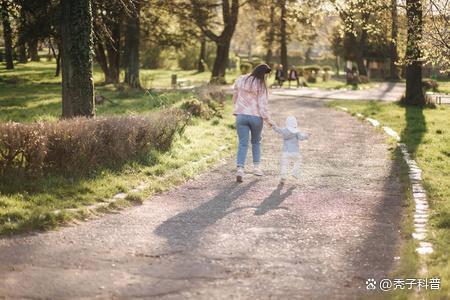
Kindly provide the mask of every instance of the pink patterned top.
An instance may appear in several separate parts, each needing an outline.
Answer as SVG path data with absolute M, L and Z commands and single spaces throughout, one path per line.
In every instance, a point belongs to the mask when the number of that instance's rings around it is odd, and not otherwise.
M 270 119 L 270 114 L 268 108 L 268 94 L 266 89 L 258 83 L 256 79 L 254 80 L 248 75 L 241 75 L 236 81 L 234 85 L 234 95 L 233 99 L 234 103 L 234 115 L 240 114 L 256 116 L 261 117 L 264 119 Z

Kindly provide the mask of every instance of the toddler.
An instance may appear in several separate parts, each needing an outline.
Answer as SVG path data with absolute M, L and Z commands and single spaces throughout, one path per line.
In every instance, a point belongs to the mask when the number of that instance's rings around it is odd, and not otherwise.
M 300 132 L 297 128 L 297 119 L 293 116 L 288 116 L 285 122 L 285 127 L 281 128 L 277 127 L 273 122 L 272 126 L 273 130 L 283 136 L 283 147 L 281 159 L 281 183 L 285 182 L 287 174 L 290 161 L 294 160 L 294 167 L 292 171 L 292 175 L 297 179 L 299 175 L 300 161 L 300 156 L 299 141 L 308 139 L 308 135 Z

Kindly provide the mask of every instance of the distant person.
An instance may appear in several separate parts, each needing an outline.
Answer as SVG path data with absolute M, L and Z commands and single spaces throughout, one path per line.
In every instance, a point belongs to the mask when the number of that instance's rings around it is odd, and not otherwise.
M 289 89 L 291 86 L 291 81 L 296 81 L 297 83 L 297 89 L 300 85 L 300 81 L 299 78 L 298 73 L 295 66 L 293 65 L 289 71 L 288 81 L 289 83 Z
M 297 127 L 298 127 L 297 120 L 294 116 L 290 116 L 286 119 L 284 128 L 279 128 L 275 123 L 271 122 L 273 130 L 281 135 L 283 139 L 283 144 L 281 160 L 280 167 L 280 183 L 283 184 L 286 180 L 288 172 L 288 168 L 291 161 L 295 164 L 291 173 L 294 178 L 298 179 L 299 175 L 301 159 L 300 154 L 299 140 L 300 141 L 308 139 L 308 135 L 300 132 Z
M 284 81 L 285 81 L 283 69 L 283 65 L 281 64 L 279 64 L 276 70 L 275 76 L 275 80 L 277 81 L 279 87 L 282 87 Z
M 243 182 L 245 164 L 249 141 L 249 135 L 251 134 L 252 153 L 254 169 L 253 174 L 261 177 L 263 173 L 260 166 L 261 154 L 260 144 L 264 121 L 270 124 L 271 120 L 268 105 L 268 92 L 266 82 L 268 74 L 271 72 L 271 68 L 266 64 L 260 64 L 254 68 L 251 74 L 243 75 L 238 78 L 234 85 L 234 93 L 233 97 L 234 109 L 234 115 L 236 115 L 236 128 L 239 142 L 237 154 L 237 161 L 236 182 Z

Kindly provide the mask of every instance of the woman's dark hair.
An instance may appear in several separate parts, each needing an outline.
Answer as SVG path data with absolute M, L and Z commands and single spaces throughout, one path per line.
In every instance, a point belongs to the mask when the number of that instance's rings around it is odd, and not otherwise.
M 252 84 L 256 79 L 257 81 L 267 92 L 267 89 L 265 81 L 265 75 L 271 72 L 271 69 L 269 65 L 265 64 L 259 64 L 259 65 L 255 67 L 251 73 L 247 78 L 246 80 L 248 80 L 251 76 L 252 78 Z

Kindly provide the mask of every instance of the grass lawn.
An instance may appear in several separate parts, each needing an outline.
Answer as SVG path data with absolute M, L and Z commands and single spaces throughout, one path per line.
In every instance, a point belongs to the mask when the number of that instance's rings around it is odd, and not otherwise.
M 450 80 L 438 80 L 438 88 L 439 92 L 443 93 L 450 94 Z
M 64 212 L 64 209 L 79 208 L 106 200 L 118 193 L 129 191 L 144 181 L 149 186 L 146 190 L 114 205 L 126 206 L 146 198 L 153 193 L 164 190 L 204 170 L 209 166 L 230 153 L 235 137 L 233 127 L 234 119 L 231 113 L 231 100 L 226 105 L 223 119 L 204 120 L 196 119 L 187 127 L 183 136 L 176 139 L 171 150 L 165 153 L 153 152 L 138 160 L 130 161 L 116 169 L 101 169 L 89 177 L 71 178 L 60 176 L 50 176 L 25 180 L 7 184 L 0 180 L 0 235 L 30 230 L 51 228 L 75 218 L 85 218 L 84 213 Z M 54 64 L 49 61 L 16 66 L 15 70 L 6 70 L 0 65 L 0 121 L 32 122 L 39 120 L 55 120 L 59 118 L 61 109 L 61 96 L 60 79 L 54 77 Z M 192 94 L 178 92 L 148 95 L 141 91 L 126 90 L 121 91 L 110 85 L 105 86 L 97 85 L 95 90 L 115 103 L 106 102 L 96 108 L 99 116 L 125 114 L 145 114 L 164 106 L 175 105 Z M 96 84 L 103 80 L 102 73 L 96 70 L 95 75 Z M 61 214 L 57 215 L 50 213 L 56 210 L 62 210 Z M 223 150 L 211 156 L 219 147 Z
M 450 262 L 449 258 L 450 246 L 450 106 L 440 106 L 436 109 L 411 107 L 405 107 L 395 103 L 389 103 L 369 101 L 333 101 L 328 104 L 334 106 L 346 106 L 352 114 L 360 113 L 378 120 L 384 125 L 391 127 L 401 135 L 402 142 L 406 143 L 411 154 L 423 171 L 423 182 L 429 198 L 431 211 L 429 227 L 430 231 L 428 238 L 434 245 L 434 253 L 426 258 L 428 270 L 425 277 L 441 277 L 441 293 L 423 294 L 431 299 L 446 299 L 450 294 Z

